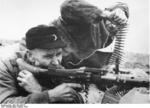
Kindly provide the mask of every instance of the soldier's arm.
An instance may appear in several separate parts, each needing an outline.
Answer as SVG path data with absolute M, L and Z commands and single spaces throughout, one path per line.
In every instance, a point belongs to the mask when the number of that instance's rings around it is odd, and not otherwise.
M 0 62 L 0 103 L 49 103 L 49 99 L 48 92 L 46 91 L 38 93 L 33 93 L 26 96 L 21 96 L 23 95 L 19 94 L 19 91 L 17 87 L 17 82 L 13 75 L 12 76 L 11 72 L 9 72 L 7 65 L 2 62 Z

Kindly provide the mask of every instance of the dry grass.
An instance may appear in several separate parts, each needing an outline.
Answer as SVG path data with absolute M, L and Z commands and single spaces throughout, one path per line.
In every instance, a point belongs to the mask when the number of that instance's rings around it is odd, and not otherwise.
M 140 68 L 145 69 L 149 68 L 149 55 L 147 54 L 133 53 L 129 52 L 131 53 L 127 52 L 125 55 L 125 61 L 124 66 L 127 68 Z

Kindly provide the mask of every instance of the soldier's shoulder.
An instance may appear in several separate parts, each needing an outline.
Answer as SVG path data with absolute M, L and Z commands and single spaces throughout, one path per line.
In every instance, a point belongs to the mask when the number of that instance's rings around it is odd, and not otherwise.
M 20 44 L 14 44 L 12 45 L 11 45 L 0 47 L 0 72 L 3 73 L 12 72 L 10 73 L 14 72 L 13 73 L 15 72 L 14 67 L 17 66 L 16 61 L 17 57 L 17 53 L 20 49 Z
M 14 44 L 12 45 L 11 45 L 0 47 L 0 62 L 7 63 L 9 61 L 17 58 L 17 56 L 16 52 L 18 52 L 20 47 L 20 45 L 18 44 Z

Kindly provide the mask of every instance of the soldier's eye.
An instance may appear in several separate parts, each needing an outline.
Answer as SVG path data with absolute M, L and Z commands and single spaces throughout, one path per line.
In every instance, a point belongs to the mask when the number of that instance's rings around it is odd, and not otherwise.
M 43 56 L 45 57 L 43 58 L 53 58 L 54 56 L 54 54 L 48 54 Z
M 63 53 L 59 52 L 55 55 L 58 56 L 59 56 Z

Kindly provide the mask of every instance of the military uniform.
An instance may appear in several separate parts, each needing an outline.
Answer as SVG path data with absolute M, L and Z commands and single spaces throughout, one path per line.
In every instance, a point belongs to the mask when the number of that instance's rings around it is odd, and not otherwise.
M 0 61 L 0 103 L 10 103 L 8 104 L 15 103 L 49 103 L 49 99 L 47 91 L 42 92 L 40 93 L 36 93 L 30 94 L 27 92 L 22 88 L 18 85 L 18 83 L 17 79 L 19 70 L 18 66 L 16 62 L 16 58 L 17 59 L 19 55 L 18 56 L 17 52 L 20 52 L 20 48 L 18 44 L 10 46 L 8 46 L 4 47 L 0 49 L 1 50 Z

